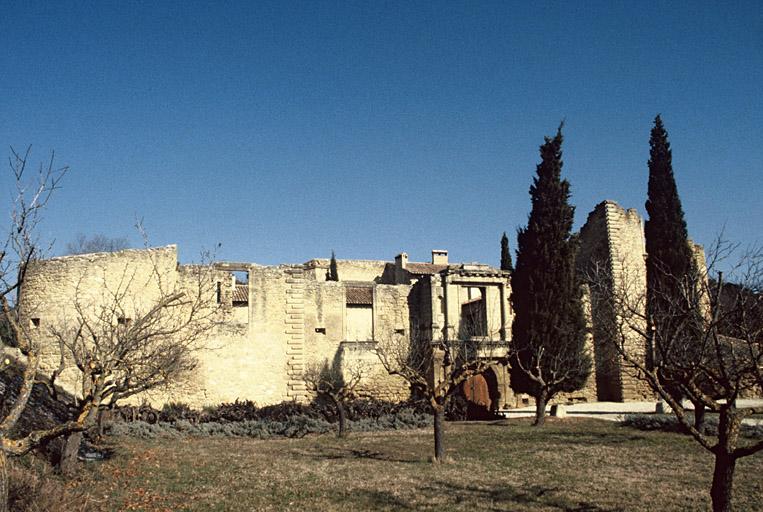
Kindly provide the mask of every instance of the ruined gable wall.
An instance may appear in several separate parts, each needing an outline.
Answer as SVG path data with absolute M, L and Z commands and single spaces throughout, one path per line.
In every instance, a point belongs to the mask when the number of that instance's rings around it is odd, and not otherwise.
M 58 366 L 60 355 L 57 344 L 53 340 L 50 329 L 59 329 L 78 319 L 78 309 L 90 317 L 98 314 L 100 306 L 113 300 L 113 294 L 124 296 L 119 301 L 126 318 L 134 317 L 154 303 L 161 294 L 157 279 L 161 279 L 164 289 L 173 289 L 179 284 L 176 271 L 177 261 L 177 251 L 174 245 L 165 247 L 142 250 L 127 250 L 111 253 L 98 253 L 60 257 L 32 262 L 26 274 L 20 297 L 20 304 L 25 324 L 29 324 L 30 336 L 41 344 L 41 370 L 47 372 Z M 76 394 L 79 390 L 78 381 L 79 372 L 71 361 L 59 381 L 66 391 Z M 39 327 L 32 326 L 31 318 L 39 319 Z
M 28 316 L 47 320 L 48 325 L 62 318 L 73 316 L 75 300 L 85 307 L 100 304 L 109 293 L 124 293 L 127 298 L 124 305 L 133 309 L 138 309 L 152 303 L 161 294 L 157 282 L 157 274 L 165 288 L 172 289 L 177 285 L 177 253 L 175 245 L 144 250 L 127 250 L 111 253 L 98 253 L 60 257 L 32 262 L 25 278 L 21 298 L 22 306 Z
M 592 211 L 580 233 L 581 247 L 578 257 L 579 270 L 587 275 L 597 272 L 619 290 L 626 290 L 633 305 L 643 311 L 645 307 L 646 285 L 645 247 L 642 220 L 635 209 L 626 210 L 613 201 L 603 201 Z M 619 312 L 603 310 L 602 302 L 592 296 L 594 341 L 598 399 L 603 400 L 632 400 L 651 399 L 652 395 L 647 385 L 636 378 L 634 370 L 624 365 L 611 340 L 607 339 L 606 329 L 600 324 L 608 318 L 612 321 Z M 637 332 L 630 332 L 625 341 L 626 349 L 641 358 L 645 357 L 646 342 Z
M 375 285 L 374 290 L 374 339 L 378 341 L 391 339 L 397 337 L 403 339 L 406 344 L 410 342 L 409 310 L 408 298 L 412 288 L 407 285 Z M 356 356 L 362 357 L 367 368 L 365 390 L 379 398 L 394 401 L 407 399 L 410 395 L 409 386 L 405 380 L 397 376 L 390 376 L 384 368 L 376 354 L 367 350 L 360 354 L 356 353 Z
M 407 387 L 401 379 L 389 376 L 373 350 L 374 345 L 365 341 L 356 342 L 347 340 L 347 328 L 346 283 L 340 282 L 311 281 L 307 278 L 305 292 L 305 364 L 340 363 L 348 378 L 354 372 L 361 371 L 364 376 L 363 382 L 360 387 L 363 393 L 382 399 L 395 399 L 407 398 Z M 376 340 L 394 335 L 397 328 L 407 332 L 407 295 L 410 287 L 404 286 L 374 285 L 373 290 L 373 335 Z
M 344 310 L 345 306 L 345 293 L 344 284 L 340 282 L 313 281 L 307 280 L 305 292 L 305 326 L 306 340 L 305 353 L 307 362 L 321 362 L 328 359 L 329 364 L 333 361 L 341 342 L 345 340 Z M 315 330 L 323 330 L 326 332 L 319 332 Z
M 379 260 L 347 260 L 337 259 L 337 269 L 340 281 L 355 281 L 376 282 L 380 281 L 386 267 L 390 262 Z M 314 259 L 309 261 L 305 264 L 306 274 L 306 278 L 317 282 L 324 281 L 330 263 L 330 259 Z
M 286 324 L 287 297 L 291 296 L 292 276 L 288 267 L 269 267 L 251 266 L 249 270 L 249 302 L 244 315 L 239 308 L 226 317 L 225 322 L 210 334 L 203 350 L 199 352 L 200 365 L 198 371 L 204 383 L 203 389 L 192 395 L 188 395 L 185 400 L 198 407 L 204 405 L 248 399 L 262 405 L 276 403 L 291 397 L 289 385 L 290 356 L 302 357 L 297 351 L 288 348 L 293 340 L 289 332 L 291 324 Z M 239 321 L 245 316 L 248 322 Z M 298 339 L 297 347 L 303 345 Z

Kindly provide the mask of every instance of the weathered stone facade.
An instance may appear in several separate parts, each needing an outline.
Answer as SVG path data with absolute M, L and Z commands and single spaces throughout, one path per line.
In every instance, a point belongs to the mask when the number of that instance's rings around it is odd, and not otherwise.
M 603 201 L 591 212 L 580 233 L 581 248 L 578 257 L 578 266 L 583 273 L 597 272 L 598 276 L 606 277 L 618 285 L 627 286 L 635 307 L 645 311 L 646 303 L 646 270 L 645 261 L 646 253 L 642 220 L 635 209 L 625 210 L 613 201 Z M 654 396 L 649 387 L 635 376 L 633 370 L 624 365 L 613 343 L 608 340 L 601 327 L 595 321 L 592 325 L 594 340 L 594 358 L 597 394 L 599 399 L 609 401 L 641 400 Z M 646 345 L 642 336 L 634 331 L 626 333 L 626 349 L 631 353 L 645 357 Z M 603 315 L 597 314 L 593 319 L 602 319 Z M 610 315 L 617 315 L 617 311 L 610 311 Z M 593 307 L 599 306 L 594 302 Z
M 377 341 L 397 336 L 433 340 L 463 337 L 477 338 L 490 346 L 508 346 L 512 319 L 510 273 L 481 264 L 449 264 L 447 251 L 435 250 L 429 263 L 409 262 L 405 252 L 393 260 L 338 260 L 339 281 L 326 281 L 329 260 L 316 259 L 297 265 L 262 266 L 250 263 L 217 263 L 208 268 L 212 286 L 208 298 L 210 305 L 219 305 L 222 322 L 210 331 L 198 354 L 199 365 L 194 377 L 174 390 L 145 397 L 151 401 L 180 400 L 196 407 L 247 398 L 263 405 L 288 400 L 305 400 L 308 394 L 301 375 L 312 362 L 339 362 L 343 368 L 363 367 L 363 390 L 389 400 L 407 397 L 407 383 L 386 373 L 373 350 Z M 178 264 L 176 246 L 61 257 L 37 262 L 29 269 L 20 301 L 40 340 L 46 340 L 46 327 L 72 319 L 74 299 L 86 297 L 94 304 L 105 293 L 125 284 L 125 276 L 130 277 L 125 296 L 136 313 L 157 298 L 159 291 L 155 282 L 158 275 L 164 284 L 182 285 L 197 267 Z M 627 272 L 638 286 L 645 287 L 643 224 L 637 213 L 606 200 L 595 208 L 581 232 L 580 265 L 604 261 L 608 273 L 617 277 Z M 645 397 L 649 392 L 621 364 L 612 347 L 597 339 L 595 325 L 588 343 L 595 356 L 595 371 L 582 391 L 563 396 L 559 400 L 630 400 Z M 527 403 L 527 396 L 513 396 L 506 367 L 496 362 L 486 376 L 493 407 L 510 407 Z M 56 346 L 47 344 L 47 365 L 57 364 Z M 62 381 L 72 386 L 76 378 L 76 369 L 70 369 Z M 246 274 L 246 283 L 237 283 L 232 273 Z

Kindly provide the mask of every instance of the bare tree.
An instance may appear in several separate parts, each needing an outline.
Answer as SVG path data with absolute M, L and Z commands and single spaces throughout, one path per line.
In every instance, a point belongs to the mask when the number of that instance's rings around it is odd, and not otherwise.
M 139 274 L 134 265 L 126 263 L 120 276 L 110 283 L 108 279 L 103 279 L 99 290 L 83 277 L 76 286 L 72 310 L 63 315 L 58 325 L 50 327 L 49 334 L 60 350 L 60 361 L 48 382 L 51 393 L 56 393 L 56 379 L 72 364 L 77 370 L 77 417 L 87 428 L 93 425 L 99 412 L 112 407 L 120 401 L 155 390 L 168 389 L 190 376 L 197 366 L 197 352 L 205 335 L 219 323 L 221 311 L 215 297 L 214 267 L 208 264 L 186 267 L 179 273 L 174 266 L 164 270 L 154 259 L 154 252 L 150 249 L 145 252 L 151 260 L 151 275 L 147 278 Z M 74 471 L 82 433 L 73 433 L 67 440 L 61 463 L 62 472 L 69 475 Z
M 88 238 L 85 234 L 79 232 L 74 240 L 67 243 L 65 253 L 71 255 L 104 252 L 114 252 L 130 248 L 130 243 L 128 239 L 124 237 L 108 237 L 102 234 L 96 234 Z
M 716 457 L 711 492 L 713 511 L 731 511 L 733 476 L 737 460 L 763 449 L 763 441 L 744 443 L 740 438 L 740 426 L 743 420 L 753 414 L 763 413 L 763 407 L 740 407 L 737 400 L 745 395 L 763 392 L 763 250 L 745 252 L 729 273 L 736 286 L 724 286 L 724 275 L 718 271 L 716 279 L 710 280 L 703 265 L 697 265 L 691 277 L 664 275 L 665 280 L 672 282 L 669 292 L 659 298 L 667 306 L 657 313 L 666 318 L 647 318 L 646 297 L 634 276 L 623 275 L 613 278 L 593 267 L 589 275 L 596 333 L 613 344 L 622 360 L 664 400 L 668 403 L 683 426 L 696 441 Z M 716 437 L 696 428 L 683 402 L 676 397 L 684 397 L 718 415 L 719 423 Z M 719 240 L 708 253 L 710 271 L 734 253 L 735 247 Z M 654 353 L 647 354 L 646 346 Z M 662 326 L 659 330 L 648 326 Z
M 346 434 L 346 425 L 347 421 L 346 402 L 358 396 L 358 390 L 365 373 L 364 367 L 359 364 L 342 365 L 341 353 L 338 352 L 332 363 L 325 359 L 321 362 L 315 361 L 307 365 L 303 377 L 308 391 L 321 398 L 328 399 L 335 407 L 339 422 L 337 436 L 343 438 Z
M 0 303 L 5 324 L 0 345 L 3 369 L 10 367 L 21 375 L 21 386 L 6 415 L 0 419 L 0 512 L 8 511 L 8 479 L 7 456 L 19 456 L 27 453 L 44 441 L 74 430 L 82 429 L 82 424 L 77 421 L 70 421 L 48 429 L 19 433 L 15 428 L 27 404 L 37 377 L 40 363 L 40 345 L 30 332 L 29 326 L 23 321 L 23 316 L 18 304 L 18 297 L 30 263 L 44 255 L 35 233 L 45 208 L 67 171 L 67 167 L 55 168 L 53 154 L 45 165 L 40 165 L 36 172 L 28 168 L 31 146 L 22 154 L 11 149 L 9 162 L 15 185 L 13 204 L 11 208 L 11 223 L 4 235 L 2 251 L 0 255 Z
M 450 398 L 459 390 L 459 386 L 469 378 L 480 374 L 496 363 L 507 364 L 507 342 L 495 341 L 498 337 L 485 336 L 483 331 L 480 336 L 472 336 L 463 327 L 457 336 L 445 336 L 441 339 L 432 340 L 427 330 L 413 328 L 409 338 L 403 334 L 396 334 L 377 343 L 375 350 L 383 366 L 389 374 L 399 376 L 409 383 L 413 393 L 426 398 L 429 403 L 434 419 L 434 462 L 441 463 L 445 461 L 444 438 L 445 409 Z

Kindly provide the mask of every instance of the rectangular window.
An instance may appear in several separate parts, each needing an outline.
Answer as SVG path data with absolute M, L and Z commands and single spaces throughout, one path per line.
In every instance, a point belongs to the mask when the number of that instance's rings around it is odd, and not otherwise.
M 346 291 L 346 341 L 371 341 L 374 339 L 373 334 L 373 288 L 369 286 L 347 286 Z
M 487 322 L 486 299 L 486 288 L 471 287 L 467 289 L 467 299 L 461 306 L 461 316 L 460 337 L 463 339 L 469 339 L 475 337 L 484 337 L 488 335 Z
M 353 305 L 347 304 L 347 341 L 373 341 L 373 308 L 369 305 Z

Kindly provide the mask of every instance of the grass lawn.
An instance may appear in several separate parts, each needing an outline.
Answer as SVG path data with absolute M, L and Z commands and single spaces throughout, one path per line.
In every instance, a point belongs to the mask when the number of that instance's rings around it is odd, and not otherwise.
M 543 429 L 531 428 L 529 420 L 519 419 L 488 423 L 458 423 L 446 425 L 446 450 L 452 462 L 437 467 L 428 462 L 432 449 L 431 430 L 352 434 L 344 441 L 329 435 L 299 439 L 258 440 L 229 438 L 143 439 L 115 438 L 115 454 L 109 461 L 88 464 L 74 486 L 89 493 L 89 500 L 102 510 L 340 510 L 502 510 L 515 511 L 566 510 L 592 511 L 607 510 L 649 511 L 709 509 L 709 490 L 712 473 L 712 457 L 685 435 L 644 432 L 593 419 L 549 419 Z M 763 510 L 763 454 L 757 454 L 738 463 L 734 493 L 736 510 Z

